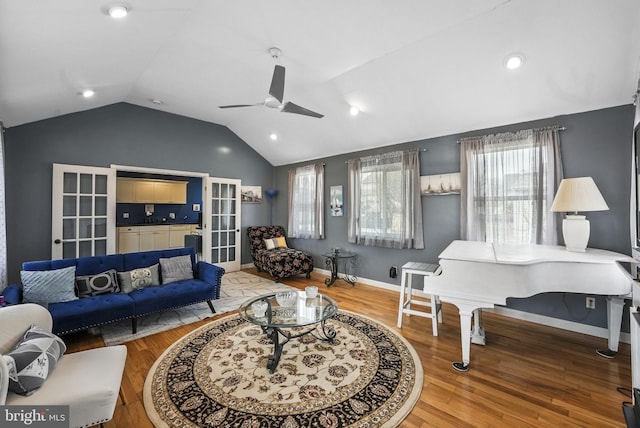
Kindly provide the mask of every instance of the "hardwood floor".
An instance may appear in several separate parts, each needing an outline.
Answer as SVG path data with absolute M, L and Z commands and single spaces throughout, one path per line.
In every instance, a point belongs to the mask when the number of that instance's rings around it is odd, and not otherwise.
M 547 427 L 570 426 L 595 427 L 625 427 L 621 406 L 624 401 L 630 401 L 630 395 L 617 391 L 618 387 L 631 388 L 630 346 L 621 342 L 618 356 L 610 361 L 597 356 L 594 349 L 606 347 L 606 340 L 522 321 L 490 313 L 483 316 L 488 346 L 471 345 L 471 368 L 466 374 L 452 370 L 451 362 L 460 359 L 459 320 L 456 307 L 444 304 L 444 323 L 439 327 L 439 337 L 432 337 L 430 319 L 414 316 L 404 318 L 401 334 L 414 346 L 420 356 L 424 370 L 424 383 L 421 396 L 413 411 L 402 423 L 401 427 Z M 195 328 L 210 321 L 210 319 L 126 343 L 128 350 L 127 362 L 122 384 L 126 405 L 118 405 L 113 418 L 105 427 L 151 427 L 143 406 L 142 388 L 149 368 L 169 345 Z M 360 284 L 351 287 L 341 280 L 328 289 L 323 283 L 325 276 L 314 273 L 309 281 L 302 276 L 281 282 L 302 289 L 311 283 L 336 300 L 341 309 L 367 315 L 395 328 L 397 317 L 398 293 Z M 104 345 L 100 337 L 83 333 L 65 337 L 70 352 Z M 251 268 L 245 270 L 268 278 Z

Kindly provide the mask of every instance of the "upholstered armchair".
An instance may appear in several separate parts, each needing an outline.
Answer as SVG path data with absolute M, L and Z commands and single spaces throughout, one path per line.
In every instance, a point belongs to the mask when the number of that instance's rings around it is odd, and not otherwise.
M 67 349 L 59 337 L 50 334 L 52 326 L 52 319 L 48 310 L 37 304 L 28 303 L 0 308 L 0 405 L 39 406 L 69 405 L 69 427 L 85 427 L 99 424 L 111 420 L 119 397 L 120 386 L 126 359 L 127 349 L 124 345 L 104 347 L 74 353 L 62 354 Z M 21 369 L 29 355 L 39 355 L 35 363 Z M 10 370 L 12 366 L 18 368 L 18 382 L 13 379 L 10 387 Z M 22 395 L 14 392 L 17 387 L 22 394 L 29 390 L 30 395 Z M 13 347 L 19 342 L 23 345 L 18 348 Z
M 310 278 L 310 274 L 313 269 L 313 260 L 312 256 L 302 251 L 287 247 L 285 235 L 285 229 L 281 226 L 252 226 L 247 228 L 247 232 L 249 239 L 252 259 L 258 271 L 265 271 L 275 278 L 276 283 L 283 278 L 305 273 L 306 279 Z

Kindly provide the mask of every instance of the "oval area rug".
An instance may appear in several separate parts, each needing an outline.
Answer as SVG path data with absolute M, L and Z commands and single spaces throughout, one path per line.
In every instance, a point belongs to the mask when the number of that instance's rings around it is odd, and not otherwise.
M 216 320 L 189 333 L 166 350 L 152 366 L 146 379 L 143 393 L 145 410 L 155 427 L 239 427 L 243 428 L 266 427 L 396 427 L 408 415 L 420 396 L 423 380 L 423 369 L 416 351 L 403 337 L 377 321 L 351 312 L 341 311 L 326 323 L 338 333 L 332 342 L 321 341 L 311 333 L 285 343 L 280 363 L 272 375 L 265 366 L 274 348 L 261 329 L 235 314 Z

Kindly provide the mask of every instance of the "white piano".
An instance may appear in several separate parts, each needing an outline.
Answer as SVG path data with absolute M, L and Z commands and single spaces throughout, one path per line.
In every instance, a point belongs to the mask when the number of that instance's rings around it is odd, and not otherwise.
M 629 256 L 614 252 L 596 249 L 588 249 L 584 252 L 569 252 L 562 246 L 528 245 L 500 245 L 482 242 L 456 240 L 452 242 L 439 256 L 442 274 L 438 276 L 425 276 L 424 281 L 424 293 L 440 296 L 441 301 L 450 303 L 458 307 L 461 329 L 462 361 L 452 363 L 456 370 L 465 371 L 469 368 L 471 343 L 485 344 L 484 332 L 480 319 L 480 310 L 506 304 L 507 297 L 527 297 L 546 292 L 565 292 L 604 295 L 608 296 L 607 303 L 609 336 L 608 341 L 609 353 L 614 356 L 617 351 L 624 303 L 624 298 L 631 298 L 632 284 L 630 276 L 617 262 L 638 262 Z M 471 322 L 475 312 L 473 331 Z

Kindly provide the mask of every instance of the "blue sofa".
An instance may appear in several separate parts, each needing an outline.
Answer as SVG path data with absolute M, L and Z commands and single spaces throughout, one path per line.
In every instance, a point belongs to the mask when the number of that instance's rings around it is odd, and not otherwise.
M 160 258 L 168 258 L 189 255 L 191 259 L 194 278 L 134 290 L 128 293 L 122 292 L 115 292 L 76 299 L 70 301 L 47 304 L 53 319 L 53 333 L 62 335 L 121 320 L 132 319 L 132 332 L 137 333 L 137 318 L 153 313 L 206 301 L 214 314 L 216 312 L 210 300 L 219 299 L 222 276 L 225 272 L 223 268 L 201 261 L 195 263 L 195 250 L 191 248 L 173 249 L 56 260 L 27 262 L 23 263 L 23 271 L 42 271 L 59 269 L 76 266 L 76 276 L 95 275 L 112 269 L 122 272 L 143 268 L 159 263 Z M 8 304 L 23 304 L 23 286 L 13 284 L 5 288 L 3 293 Z

